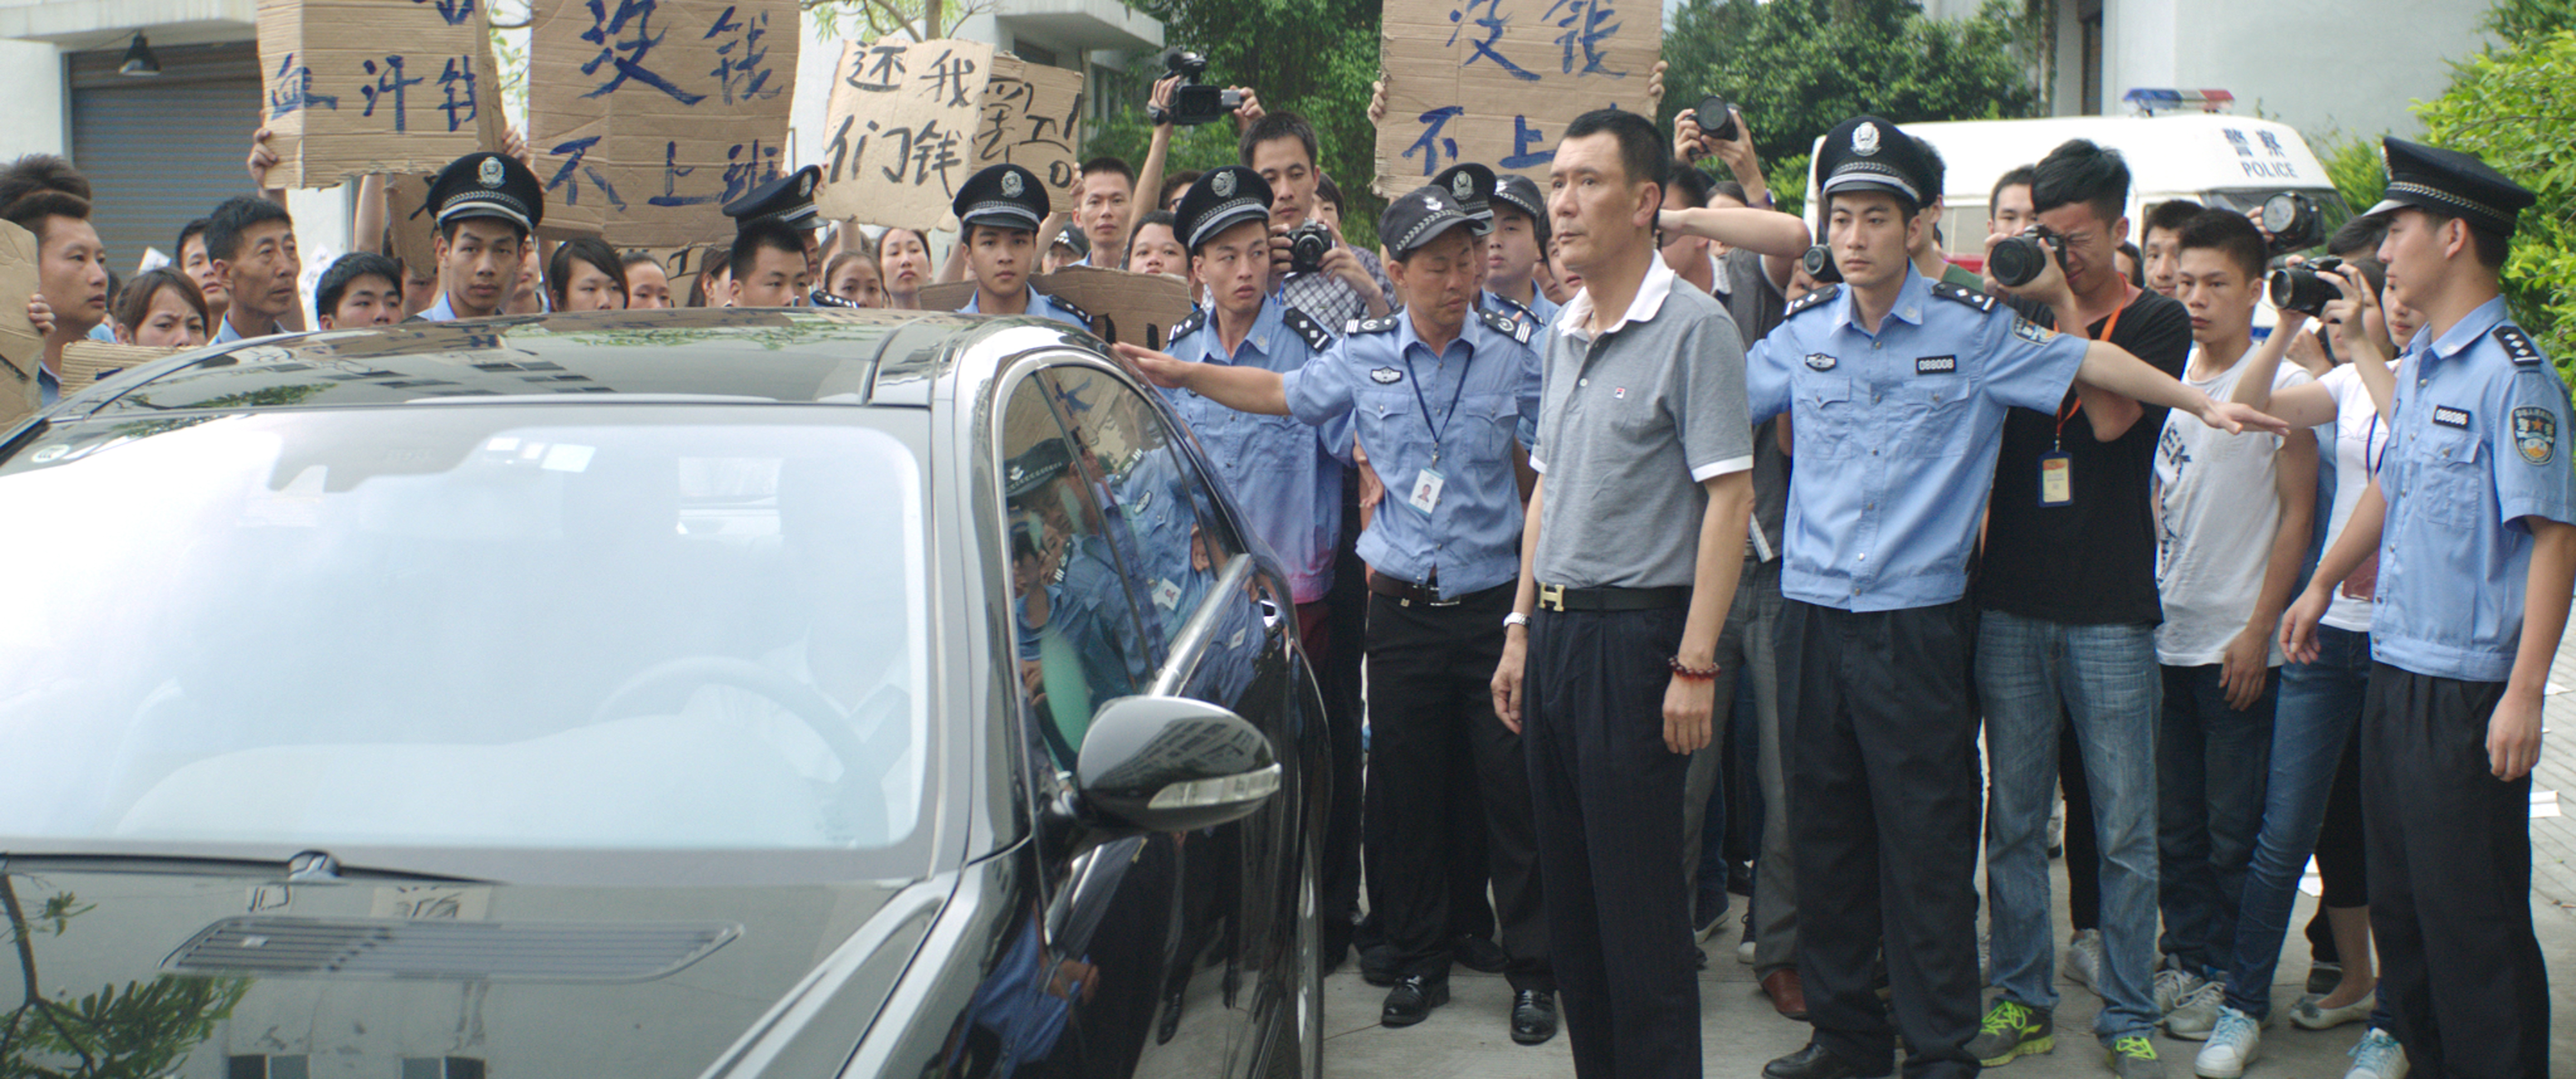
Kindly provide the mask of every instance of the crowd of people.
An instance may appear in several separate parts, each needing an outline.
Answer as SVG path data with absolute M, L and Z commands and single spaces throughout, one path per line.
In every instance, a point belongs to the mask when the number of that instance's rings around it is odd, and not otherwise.
M 735 232 L 693 284 L 595 239 L 538 242 L 544 198 L 521 145 L 459 159 L 434 182 L 435 266 L 387 257 L 379 182 L 363 185 L 357 225 L 378 244 L 333 262 L 310 301 L 318 329 L 527 312 L 684 305 L 918 307 L 926 284 L 972 281 L 965 312 L 1090 321 L 1030 278 L 1077 264 L 1182 277 L 1198 307 L 1160 351 L 1119 344 L 1120 361 L 1164 393 L 1285 573 L 1334 736 L 1337 774 L 1325 845 L 1326 960 L 1386 987 L 1383 1024 L 1408 1027 L 1447 1003 L 1453 964 L 1507 976 L 1515 1042 L 1546 1043 L 1564 1022 L 1583 1077 L 1698 1075 L 1700 943 L 1731 936 L 1780 1015 L 1814 1026 L 1809 1046 L 1762 1069 L 1768 1079 L 1888 1075 L 1963 1075 L 2053 1049 L 2059 975 L 2102 997 L 2093 1035 L 2123 1079 L 2164 1075 L 2156 1037 L 2194 1040 L 2193 1073 L 2243 1076 L 2277 1016 L 2308 1030 L 2362 1024 L 2348 1079 L 2547 1074 L 2547 990 L 2530 914 L 2526 803 L 2544 685 L 2576 573 L 2576 476 L 2558 453 L 2568 391 L 2499 299 L 2497 271 L 2528 192 L 2471 156 L 2388 139 L 2389 195 L 2329 238 L 2331 303 L 2256 326 L 2277 245 L 2246 213 L 2176 201 L 2145 207 L 2132 243 L 2127 163 L 2091 141 L 2038 148 L 1989 192 L 1988 245 L 2037 238 L 2042 270 L 2011 286 L 1943 255 L 1944 165 L 1934 147 L 1871 115 L 1825 133 L 1811 193 L 1822 235 L 1776 206 L 1746 119 L 1591 112 L 1567 126 L 1543 182 L 1468 163 L 1390 199 L 1373 244 L 1346 237 L 1312 124 L 1243 91 L 1237 165 L 1167 173 L 1168 123 L 1140 169 L 1110 157 L 1084 162 L 1070 208 L 1018 165 L 981 170 L 956 192 L 954 251 L 935 268 L 930 231 L 822 222 L 809 167 L 725 206 Z M 174 264 L 114 283 L 83 178 L 58 158 L 23 158 L 0 176 L 0 214 L 38 236 L 48 360 L 84 336 L 158 346 L 223 342 L 300 328 L 295 225 L 275 192 L 230 198 L 179 234 Z M 2303 870 L 2313 853 L 2325 878 L 2304 996 L 2279 1009 L 2271 992 Z M 1024 653 L 1068 600 L 1036 572 L 1019 582 Z M 2050 883 L 2060 791 L 2069 904 L 2062 950 Z

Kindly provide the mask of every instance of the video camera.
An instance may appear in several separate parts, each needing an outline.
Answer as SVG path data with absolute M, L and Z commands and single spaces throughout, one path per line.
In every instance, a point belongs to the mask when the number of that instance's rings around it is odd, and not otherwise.
M 2322 216 L 2316 203 L 2307 196 L 2293 192 L 2281 192 L 2266 199 L 2261 209 L 2261 227 L 2270 235 L 2268 246 L 2270 255 L 2277 256 L 2311 248 L 2324 241 Z
M 2330 277 L 2343 266 L 2342 259 L 2327 257 L 2300 265 L 2273 270 L 2267 277 L 2267 294 L 2272 303 L 2280 309 L 2300 312 L 2312 317 L 2322 317 L 2324 306 L 2341 297 L 2341 292 Z
M 2063 237 L 2043 225 L 2033 225 L 2022 233 L 1999 240 L 1988 254 L 1987 271 L 1997 282 L 2008 287 L 2018 287 L 2036 279 L 2044 270 L 2049 256 L 2041 250 L 2043 244 L 2054 253 L 2056 259 L 2062 266 L 2065 256 L 2065 242 Z
M 1322 261 L 1335 245 L 1333 234 L 1323 222 L 1310 220 L 1290 230 L 1286 236 L 1290 251 L 1290 270 L 1300 274 L 1320 272 Z
M 1168 111 L 1149 105 L 1149 118 L 1156 124 L 1168 123 L 1178 126 L 1196 126 L 1214 122 L 1234 113 L 1241 104 L 1241 92 L 1198 82 L 1208 66 L 1204 55 L 1174 47 L 1162 53 L 1162 61 L 1167 74 L 1181 77 L 1182 83 L 1175 88 Z

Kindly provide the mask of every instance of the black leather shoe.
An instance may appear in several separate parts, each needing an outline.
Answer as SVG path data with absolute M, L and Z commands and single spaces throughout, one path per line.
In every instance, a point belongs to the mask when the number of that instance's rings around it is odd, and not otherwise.
M 1865 1075 L 1828 1051 L 1820 1044 L 1811 1042 L 1808 1046 L 1794 1053 L 1774 1060 L 1765 1065 L 1762 1071 L 1763 1079 L 1866 1079 Z M 1876 1075 L 1888 1074 L 1882 1071 Z
M 1507 954 L 1498 944 L 1484 937 L 1461 935 L 1453 946 L 1453 958 L 1458 964 L 1482 973 L 1498 973 L 1503 971 L 1509 963 Z
M 1414 1025 L 1424 1020 L 1433 1009 L 1448 1002 L 1450 995 L 1446 979 L 1434 981 L 1418 975 L 1402 979 L 1388 994 L 1382 1010 L 1381 1020 L 1383 1025 L 1390 1028 Z
M 1522 990 L 1515 993 L 1515 1001 L 1511 1014 L 1511 1035 L 1514 1042 L 1521 1045 L 1537 1045 L 1551 1040 L 1560 1029 L 1555 994 L 1545 990 Z
M 1393 986 L 1403 979 L 1398 965 L 1399 953 L 1392 945 L 1378 944 L 1360 949 L 1360 969 L 1364 982 L 1374 986 Z

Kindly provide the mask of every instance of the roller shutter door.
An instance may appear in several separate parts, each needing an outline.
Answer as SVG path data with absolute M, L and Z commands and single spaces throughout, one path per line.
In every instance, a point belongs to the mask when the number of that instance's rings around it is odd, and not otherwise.
M 118 76 L 123 47 L 70 55 L 71 159 L 93 184 L 97 207 L 93 222 L 108 250 L 110 267 L 129 277 L 148 246 L 176 258 L 171 247 L 181 227 L 231 195 L 253 193 L 243 163 L 258 123 L 261 90 L 256 44 L 248 42 L 154 48 L 164 73 L 154 78 Z

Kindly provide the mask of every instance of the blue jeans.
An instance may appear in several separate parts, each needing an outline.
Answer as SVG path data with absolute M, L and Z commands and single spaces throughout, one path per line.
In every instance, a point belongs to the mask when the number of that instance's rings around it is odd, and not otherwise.
M 2158 749 L 2160 900 L 2165 929 L 2162 950 L 2177 968 L 2212 978 L 2224 977 L 2224 966 L 2233 957 L 2240 902 L 2262 815 L 2280 678 L 2278 670 L 2267 671 L 2263 691 L 2251 707 L 2239 712 L 2225 704 L 2220 664 L 2194 667 L 2162 667 L 2165 691 Z
M 2006 997 L 2028 1006 L 2053 1009 L 2057 1002 L 2045 830 L 2057 786 L 2061 714 L 2071 718 L 2091 787 L 2100 854 L 2100 920 L 2106 959 L 2102 987 L 2106 1003 L 2096 1020 L 2096 1032 L 2106 1046 L 2124 1036 L 2150 1034 L 2158 1018 L 2148 977 L 2155 953 L 2157 882 L 2155 751 L 2161 684 L 2152 625 L 2067 625 L 1988 610 L 1981 617 L 1975 667 L 1985 718 L 1990 774 L 1987 849 L 1993 978 Z
M 2338 764 L 2356 729 L 2372 664 L 2369 634 L 2318 625 L 2319 658 L 2313 663 L 2284 665 L 2279 674 L 2280 686 L 2263 813 L 2251 862 L 2244 882 L 2227 989 L 2227 1004 L 2259 1020 L 2270 1016 L 2272 983 L 2303 871 L 2316 845 Z

